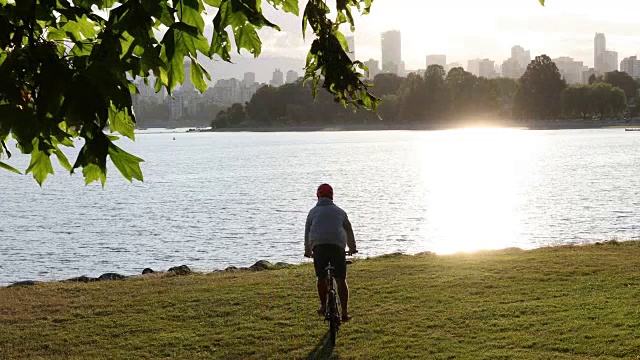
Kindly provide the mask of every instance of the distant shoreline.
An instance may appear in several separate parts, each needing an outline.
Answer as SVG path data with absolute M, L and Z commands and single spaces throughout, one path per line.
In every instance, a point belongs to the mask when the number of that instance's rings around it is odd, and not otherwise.
M 474 122 L 462 123 L 454 125 L 449 124 L 440 126 L 426 126 L 419 124 L 396 124 L 392 125 L 384 124 L 336 125 L 300 126 L 249 127 L 242 127 L 211 129 L 192 130 L 189 132 L 306 132 L 329 131 L 379 131 L 402 130 L 411 131 L 450 130 L 479 127 L 486 128 L 508 128 L 528 130 L 565 130 L 613 128 L 633 128 L 640 127 L 640 119 L 627 120 L 629 121 L 619 120 L 563 120 L 541 121 L 500 121 L 488 123 L 478 122 Z

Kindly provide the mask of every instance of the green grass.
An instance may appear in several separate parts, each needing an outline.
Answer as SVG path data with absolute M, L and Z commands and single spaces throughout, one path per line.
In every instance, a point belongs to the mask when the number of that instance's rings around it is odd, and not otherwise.
M 285 359 L 326 357 L 352 359 L 636 359 L 640 354 L 640 242 L 614 242 L 596 245 L 545 248 L 529 251 L 513 249 L 446 256 L 427 254 L 412 256 L 390 256 L 358 260 L 348 268 L 353 321 L 342 326 L 335 350 L 323 342 L 328 326 L 314 313 L 318 306 L 312 267 L 308 264 L 287 269 L 258 272 L 199 274 L 181 277 L 156 277 L 83 284 L 51 283 L 0 289 L 0 359 Z

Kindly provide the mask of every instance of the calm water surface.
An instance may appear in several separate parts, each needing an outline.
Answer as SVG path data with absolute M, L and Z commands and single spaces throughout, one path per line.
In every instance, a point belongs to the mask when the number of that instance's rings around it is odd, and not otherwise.
M 129 184 L 113 168 L 104 190 L 98 183 L 85 186 L 82 176 L 68 176 L 61 169 L 40 188 L 32 178 L 0 170 L 0 285 L 21 280 L 58 280 L 80 275 L 97 276 L 107 271 L 134 275 L 146 267 L 162 270 L 183 263 L 200 272 L 232 266 L 248 266 L 259 260 L 302 262 L 304 222 L 318 184 L 329 181 L 335 188 L 335 201 L 349 213 L 362 256 L 372 256 L 399 251 L 406 253 L 429 251 L 444 253 L 511 247 L 532 248 L 554 244 L 576 244 L 613 239 L 626 240 L 640 238 L 640 134 L 616 129 L 594 130 L 535 131 L 478 129 L 428 132 L 383 131 L 371 132 L 138 134 L 136 143 L 121 141 L 120 145 L 147 160 L 143 165 L 145 182 Z M 25 170 L 29 158 L 15 155 L 9 162 Z

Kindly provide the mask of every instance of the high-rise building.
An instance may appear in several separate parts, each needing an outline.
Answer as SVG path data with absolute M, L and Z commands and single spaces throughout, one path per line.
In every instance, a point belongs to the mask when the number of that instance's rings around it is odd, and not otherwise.
M 530 50 L 525 51 L 523 47 L 519 45 L 516 45 L 512 47 L 511 52 L 511 58 L 515 59 L 518 62 L 519 66 L 520 66 L 526 70 L 526 68 L 531 61 L 531 57 Z
M 628 57 L 623 59 L 620 65 L 620 71 L 626 72 L 628 74 L 634 78 L 639 79 L 640 77 L 640 60 L 637 59 L 637 56 L 631 56 L 633 57 Z
M 467 68 L 467 72 L 468 72 L 476 76 L 479 76 L 480 66 L 481 59 L 474 59 L 472 60 L 468 60 Z
M 604 54 L 606 51 L 606 36 L 602 33 L 596 33 L 594 40 L 594 68 L 596 72 L 601 74 L 605 72 L 603 70 L 604 66 Z
M 212 92 L 212 96 L 214 100 L 218 103 L 225 104 L 232 104 L 238 102 L 242 102 L 241 81 L 232 77 L 231 79 L 219 79 L 213 87 Z
M 394 30 L 388 31 L 381 34 L 381 48 L 382 70 L 384 72 L 402 75 L 404 70 L 401 53 L 401 35 L 400 31 Z
M 277 87 L 283 85 L 284 83 L 284 77 L 283 72 L 278 69 L 274 69 L 276 70 L 273 73 L 272 80 L 270 81 L 270 85 Z
M 173 121 L 181 119 L 184 115 L 184 100 L 182 91 L 179 89 L 172 92 L 172 96 L 168 97 L 168 103 L 170 111 L 170 119 Z
M 513 79 L 518 79 L 523 75 L 525 70 L 521 67 L 518 61 L 512 57 L 503 62 L 501 66 L 502 77 Z
M 482 59 L 478 64 L 478 75 L 479 77 L 483 77 L 489 79 L 496 77 L 495 65 L 495 62 L 491 60 L 487 59 Z
M 368 79 L 374 79 L 376 75 L 380 72 L 379 63 L 378 61 L 373 59 L 369 59 L 369 60 L 364 62 L 365 66 L 369 69 L 369 74 Z
M 244 73 L 244 76 L 242 85 L 247 87 L 251 86 L 256 82 L 255 79 L 255 73 L 253 72 L 248 72 Z
M 605 51 L 604 56 L 603 64 L 604 68 L 603 67 L 604 72 L 610 72 L 618 70 L 619 63 L 618 60 L 618 53 L 614 51 Z
M 596 33 L 594 40 L 594 67 L 597 74 L 599 75 L 616 70 L 618 70 L 618 55 L 616 51 L 607 50 L 606 45 L 606 36 L 602 33 Z
M 570 57 L 560 57 L 552 60 L 556 65 L 561 75 L 565 80 L 569 84 L 578 84 L 582 83 L 582 73 L 589 69 L 580 61 L 576 61 Z
M 426 58 L 426 68 L 427 68 L 431 65 L 439 65 L 443 67 L 446 71 L 447 66 L 447 62 L 446 55 L 427 55 Z
M 299 75 L 297 72 L 293 70 L 289 70 L 286 75 L 286 83 L 293 83 L 297 81 L 299 77 Z
M 347 53 L 351 61 L 355 61 L 356 57 L 355 56 L 355 41 L 354 36 L 348 36 L 346 37 L 348 49 Z
M 196 90 L 194 85 L 191 80 L 190 75 L 191 77 L 191 66 L 189 62 L 184 62 L 183 64 L 184 76 L 184 81 L 180 89 L 184 92 L 185 96 L 191 96 Z
M 514 45 L 511 50 L 511 57 L 505 61 L 503 63 L 501 67 L 502 77 L 516 79 L 520 78 L 524 73 L 528 65 L 531 61 L 531 56 L 529 50 L 525 51 L 524 48 L 518 45 Z

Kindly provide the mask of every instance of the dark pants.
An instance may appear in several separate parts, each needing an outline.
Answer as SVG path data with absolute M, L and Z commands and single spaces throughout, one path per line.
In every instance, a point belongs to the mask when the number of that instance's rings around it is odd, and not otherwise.
M 323 279 L 327 277 L 326 267 L 330 262 L 334 269 L 334 277 L 339 278 L 346 279 L 346 267 L 345 250 L 339 246 L 328 244 L 321 244 L 315 246 L 313 249 L 314 266 L 316 275 L 319 279 Z

